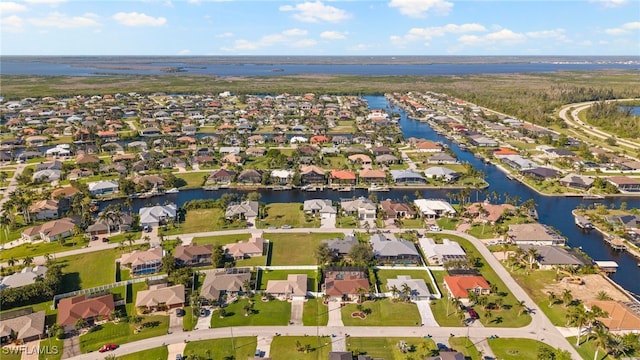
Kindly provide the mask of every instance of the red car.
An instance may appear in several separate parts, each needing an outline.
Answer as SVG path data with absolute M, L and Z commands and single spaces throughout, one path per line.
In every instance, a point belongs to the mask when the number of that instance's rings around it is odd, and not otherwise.
M 100 351 L 98 352 L 103 352 L 112 351 L 118 348 L 118 345 L 116 344 L 106 344 L 98 350 Z

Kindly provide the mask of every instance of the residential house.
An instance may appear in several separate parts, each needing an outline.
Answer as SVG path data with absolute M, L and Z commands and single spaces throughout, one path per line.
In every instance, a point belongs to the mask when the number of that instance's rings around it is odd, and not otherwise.
M 328 360 L 353 360 L 354 358 L 353 353 L 350 351 L 330 351 L 328 355 Z
M 376 158 L 383 155 L 390 155 L 393 153 L 392 149 L 386 146 L 375 146 L 377 147 L 372 147 L 370 150 L 373 155 L 377 157 Z
M 131 275 L 144 275 L 158 272 L 162 267 L 162 259 L 164 254 L 161 247 L 156 247 L 146 250 L 135 250 L 130 253 L 123 254 L 119 260 L 117 260 L 121 265 L 130 269 Z
M 423 253 L 430 265 L 444 265 L 450 262 L 465 261 L 467 260 L 467 256 L 464 250 L 459 243 L 448 239 L 443 239 L 442 243 L 438 244 L 431 238 L 420 238 L 419 243 Z
M 262 174 L 258 171 L 254 169 L 246 169 L 240 172 L 240 173 L 237 177 L 237 182 L 241 184 L 260 184 L 262 180 Z
M 266 150 L 265 148 L 261 147 L 249 147 L 245 150 L 245 154 L 248 156 L 255 157 L 260 157 L 265 155 L 267 151 Z
M 498 146 L 498 142 L 494 140 L 483 135 L 471 135 L 473 136 L 469 136 L 469 140 L 472 145 L 480 147 L 494 147 Z
M 615 176 L 611 177 L 608 177 L 606 180 L 613 185 L 622 193 L 635 193 L 640 192 L 640 180 L 639 180 L 625 176 Z
M 76 164 L 81 166 L 85 166 L 94 164 L 98 164 L 100 163 L 100 159 L 96 156 L 91 155 L 87 154 L 78 154 L 76 157 Z
M 222 168 L 217 170 L 212 171 L 208 177 L 206 183 L 211 184 L 231 183 L 234 179 L 237 174 L 233 171 Z
M 351 248 L 359 242 L 357 238 L 354 234 L 348 234 L 343 238 L 338 238 L 321 241 L 327 244 L 332 253 L 337 256 L 342 258 L 349 254 Z
M 570 249 L 566 249 L 558 246 L 551 246 L 545 245 L 541 246 L 522 244 L 518 246 L 527 253 L 529 249 L 533 249 L 536 251 L 537 255 L 535 260 L 540 269 L 547 270 L 569 267 L 579 268 L 589 263 L 575 251 Z
M 300 180 L 302 184 L 325 184 L 325 171 L 317 166 L 311 165 L 301 168 L 300 173 Z
M 388 199 L 380 202 L 380 205 L 384 215 L 384 219 L 401 219 L 405 218 L 408 219 L 415 218 L 416 212 L 410 204 L 404 203 Z
M 60 179 L 62 175 L 61 170 L 51 169 L 43 169 L 45 170 L 40 170 L 33 173 L 32 176 L 32 180 L 36 182 L 52 182 L 60 180 Z
M 538 167 L 531 169 L 526 169 L 521 171 L 521 174 L 538 180 L 548 180 L 557 178 L 561 175 L 560 171 L 554 169 L 543 167 Z
M 377 206 L 368 198 L 361 197 L 356 199 L 341 199 L 340 207 L 343 213 L 350 215 L 355 215 L 359 220 L 372 219 L 376 219 L 376 214 Z
M 44 199 L 46 200 L 41 200 L 30 205 L 28 210 L 31 215 L 32 220 L 39 220 L 54 219 L 59 217 L 59 200 Z
M 385 264 L 390 263 L 395 264 L 414 265 L 420 263 L 421 258 L 415 246 L 412 242 L 402 239 L 398 239 L 392 234 L 373 234 L 370 240 L 372 245 L 375 258 L 381 263 Z
M 424 171 L 426 177 L 428 178 L 441 180 L 445 182 L 453 182 L 460 178 L 460 173 L 445 167 L 434 166 L 429 168 Z
M 185 288 L 183 284 L 167 287 L 165 283 L 161 285 L 151 285 L 148 290 L 141 290 L 137 292 L 135 303 L 136 308 L 144 308 L 150 311 L 161 311 L 169 309 L 180 308 L 184 307 L 185 303 Z
M 192 243 L 188 245 L 178 245 L 174 250 L 174 256 L 177 265 L 181 267 L 188 266 L 210 265 L 212 262 L 213 245 L 199 245 Z
M 505 155 L 501 156 L 495 156 L 507 165 L 512 168 L 519 171 L 536 168 L 539 165 L 533 161 L 526 159 L 519 155 Z
M 234 295 L 241 292 L 251 290 L 244 287 L 251 279 L 251 274 L 249 268 L 231 268 L 231 269 L 206 271 L 206 275 L 200 291 L 200 296 L 209 301 L 219 301 L 222 295 Z
M 58 304 L 58 310 L 57 323 L 64 327 L 66 332 L 73 330 L 78 320 L 81 319 L 90 324 L 101 318 L 107 317 L 115 310 L 115 306 L 113 294 L 108 294 L 91 298 L 89 295 L 80 295 L 61 299 Z
M 416 144 L 415 147 L 416 148 L 418 152 L 430 153 L 434 153 L 443 151 L 442 145 L 439 144 L 432 141 L 421 141 Z
M 376 163 L 378 164 L 389 165 L 398 163 L 401 161 L 395 156 L 390 154 L 386 154 L 384 155 L 380 155 L 375 158 Z
M 55 160 L 56 161 L 44 162 L 36 164 L 35 172 L 37 172 L 43 170 L 62 170 L 62 162 Z
M 454 164 L 458 163 L 458 162 L 457 158 L 447 153 L 443 152 L 439 153 L 437 153 L 431 156 L 427 159 L 427 163 L 430 164 Z
M 237 219 L 235 218 L 243 219 L 254 218 L 259 215 L 259 205 L 258 201 L 244 201 L 240 203 L 232 203 L 228 205 L 226 209 L 225 216 L 228 219 Z
M 349 156 L 348 157 L 348 161 L 352 164 L 359 164 L 362 166 L 370 166 L 372 162 L 371 158 L 367 155 L 363 154 L 354 154 Z
M 162 224 L 166 224 L 168 221 L 172 221 L 176 219 L 177 212 L 177 208 L 175 204 L 169 204 L 165 205 L 160 205 L 149 207 L 144 207 L 139 209 L 140 225 L 143 227 L 149 226 L 153 227 L 158 226 Z
M 307 294 L 307 274 L 288 274 L 288 275 L 286 280 L 268 280 L 265 293 L 277 297 L 282 297 L 286 299 L 305 299 Z
M 596 306 L 605 312 L 606 316 L 596 318 L 600 323 L 606 327 L 609 331 L 617 334 L 622 333 L 637 332 L 640 327 L 640 316 L 637 311 L 632 308 L 635 303 L 627 303 L 611 300 L 591 300 L 586 302 L 584 306 L 589 310 Z
M 305 213 L 314 215 L 319 213 L 322 219 L 335 219 L 337 211 L 335 207 L 332 204 L 331 200 L 325 199 L 312 199 L 306 200 L 303 204 L 303 210 Z
M 331 297 L 336 297 L 344 299 L 350 299 L 355 297 L 360 292 L 369 293 L 370 288 L 367 271 L 365 269 L 352 267 L 327 267 L 324 272 L 324 292 Z
M 260 233 L 258 236 L 254 235 L 250 239 L 245 242 L 244 241 L 240 241 L 236 243 L 228 244 L 223 247 L 225 255 L 236 260 L 246 259 L 245 258 L 261 256 L 263 255 L 265 241 Z
M 570 173 L 564 177 L 559 180 L 560 184 L 566 187 L 571 188 L 582 190 L 588 190 L 592 186 L 594 181 L 595 181 L 594 177 L 578 175 L 573 173 Z
M 423 279 L 414 279 L 408 275 L 398 275 L 396 279 L 391 278 L 387 280 L 387 284 L 386 285 L 387 291 L 391 292 L 391 289 L 397 289 L 401 298 L 408 298 L 413 301 L 420 300 L 428 300 L 431 298 L 431 294 L 427 285 Z M 404 293 L 403 290 L 408 287 L 409 292 L 408 294 Z
M 142 176 L 135 176 L 132 180 L 136 185 L 140 185 L 146 189 L 155 188 L 162 188 L 166 180 L 160 176 L 156 175 L 144 175 Z
M 71 236 L 75 233 L 76 225 L 75 221 L 71 218 L 64 218 L 47 222 L 40 225 L 28 228 L 22 231 L 21 235 L 23 240 L 32 242 L 37 239 L 39 239 L 48 242 L 56 241 L 62 238 L 66 238 Z
M 381 184 L 386 183 L 386 179 L 387 179 L 385 171 L 381 170 L 376 170 L 364 169 L 359 171 L 358 176 L 360 183 L 365 184 L 376 184 L 374 183 Z
M 8 344 L 17 341 L 23 344 L 43 338 L 45 335 L 45 310 L 42 311 L 34 312 L 24 315 L 10 318 L 4 317 L 0 326 L 0 345 Z
M 531 224 L 511 224 L 507 233 L 510 241 L 517 245 L 527 244 L 532 245 L 550 245 L 563 246 L 566 239 L 554 230 L 545 225 L 537 223 L 533 223 Z
M 32 267 L 26 266 L 21 270 L 10 275 L 5 276 L 0 278 L 0 290 L 7 288 L 15 288 L 24 286 L 29 285 L 35 283 L 38 278 L 45 276 L 47 271 L 47 267 L 43 266 L 36 266 Z
M 466 358 L 464 354 L 460 352 L 454 351 L 440 351 L 438 355 L 439 356 L 430 357 L 426 357 L 425 360 L 465 360 Z
M 473 221 L 482 223 L 485 222 L 494 223 L 500 220 L 505 213 L 506 212 L 514 212 L 516 209 L 516 207 L 510 204 L 492 204 L 486 201 L 484 202 L 473 203 L 466 208 L 465 212 L 474 218 Z
M 397 185 L 422 185 L 427 183 L 427 181 L 421 174 L 409 169 L 410 170 L 392 170 L 390 171 L 393 181 Z
M 285 185 L 289 184 L 295 173 L 291 170 L 285 170 L 287 169 L 283 170 L 272 170 L 270 175 L 271 181 L 272 183 L 281 185 Z
M 433 199 L 415 199 L 414 204 L 418 210 L 421 215 L 426 218 L 433 219 L 441 217 L 445 217 L 454 216 L 456 213 L 455 209 L 451 205 L 451 204 L 443 200 Z
M 354 172 L 350 170 L 332 170 L 329 177 L 329 184 L 346 185 L 356 185 L 356 176 Z
M 468 302 L 469 293 L 472 292 L 478 295 L 489 295 L 491 291 L 491 288 L 488 282 L 481 276 L 444 276 L 444 282 L 445 288 L 448 293 L 450 298 L 456 298 L 464 302 Z
M 119 191 L 119 186 L 118 181 L 114 180 L 102 180 L 95 182 L 91 182 L 87 183 L 89 191 L 92 195 L 106 195 L 116 193 Z

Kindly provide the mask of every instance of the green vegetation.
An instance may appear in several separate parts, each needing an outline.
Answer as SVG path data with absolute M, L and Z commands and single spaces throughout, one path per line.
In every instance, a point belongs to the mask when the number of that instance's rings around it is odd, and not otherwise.
M 311 265 L 316 263 L 314 256 L 314 249 L 325 239 L 330 239 L 338 237 L 342 238 L 345 235 L 341 233 L 297 233 L 293 234 L 281 233 L 266 233 L 262 236 L 272 242 L 272 251 L 270 265 Z
M 303 313 L 303 325 L 308 326 L 326 326 L 328 322 L 328 317 L 329 317 L 327 305 L 324 304 L 322 298 L 312 298 L 307 300 L 304 304 Z
M 195 327 L 197 324 L 197 317 L 193 315 L 193 310 L 191 306 L 185 306 L 184 308 L 185 314 L 182 319 L 183 321 L 183 330 L 188 331 L 192 331 Z
M 68 292 L 84 288 L 90 288 L 115 282 L 115 258 L 121 254 L 120 250 L 110 249 L 86 253 L 81 256 L 72 256 L 59 258 L 55 261 L 62 266 L 63 275 L 62 286 L 62 292 Z
M 379 269 L 375 271 L 379 289 L 383 292 L 390 291 L 386 286 L 387 280 L 390 279 L 396 279 L 400 275 L 408 275 L 415 279 L 423 279 L 429 288 L 432 293 L 435 293 L 432 282 L 429 275 L 426 271 L 414 270 L 389 270 L 385 269 L 383 270 Z
M 77 237 L 70 239 L 65 239 L 65 241 L 62 245 L 60 242 L 47 242 L 29 243 L 0 251 L 0 260 L 7 261 L 12 258 L 16 260 L 29 256 L 33 257 L 76 249 L 86 246 L 86 240 Z M 12 240 L 12 235 L 15 231 L 10 233 L 9 237 L 10 241 L 19 238 L 19 232 L 17 232 L 18 237 Z M 26 228 L 22 228 L 23 231 Z
M 373 358 L 380 358 L 390 360 L 395 359 L 420 358 L 437 355 L 437 348 L 435 343 L 432 339 L 418 338 L 395 338 L 391 337 L 387 338 L 351 337 L 347 339 L 347 350 L 351 351 L 355 354 L 363 354 L 371 356 Z M 404 353 L 401 349 L 401 342 L 405 342 Z
M 316 282 L 316 276 L 317 272 L 314 270 L 259 270 L 257 276 L 259 284 L 259 288 L 263 290 L 266 289 L 267 284 L 269 280 L 286 280 L 289 274 L 307 274 L 307 285 L 309 291 L 315 291 L 318 289 L 318 285 Z
M 195 172 L 177 173 L 173 174 L 178 178 L 184 180 L 187 184 L 183 187 L 180 189 L 197 188 L 203 186 L 205 179 L 209 175 L 210 171 L 203 171 L 201 172 Z
M 166 236 L 173 235 L 178 235 L 188 233 L 207 232 L 221 230 L 239 229 L 246 228 L 246 221 L 242 220 L 233 221 L 233 222 L 226 221 L 224 215 L 225 211 L 218 208 L 211 209 L 195 209 L 187 210 L 185 222 L 181 223 L 173 223 L 172 225 L 162 226 L 161 229 L 161 233 Z
M 336 227 L 339 228 L 359 228 L 360 226 L 360 222 L 357 218 L 356 216 L 350 215 L 338 215 L 336 221 Z
M 262 302 L 260 298 L 256 297 L 252 300 L 246 298 L 240 299 L 224 308 L 225 312 L 224 317 L 220 317 L 218 312 L 214 313 L 211 318 L 211 326 L 214 328 L 236 326 L 250 326 L 273 325 L 287 325 L 289 321 L 289 316 L 291 312 L 291 302 L 274 300 Z M 254 304 L 252 307 L 250 301 Z M 248 313 L 247 317 L 244 313 Z
M 581 356 L 584 359 L 594 359 L 595 353 L 595 343 L 591 340 L 582 342 L 580 346 L 578 347 L 575 346 L 576 341 L 576 337 L 574 336 L 569 338 L 568 336 L 567 341 L 573 345 L 576 350 Z M 612 360 L 616 358 L 606 354 L 604 352 L 601 348 L 599 354 L 598 360 Z
M 206 244 L 220 245 L 220 246 L 241 241 L 246 241 L 250 239 L 250 234 L 235 234 L 231 235 L 220 235 L 216 236 L 196 237 L 191 241 L 198 245 L 208 245 Z
M 307 359 L 327 359 L 328 355 L 331 350 L 330 338 L 326 337 L 304 337 L 282 336 L 275 336 L 272 341 L 270 351 L 270 356 L 275 360 L 281 360 L 298 359 L 302 360 Z
M 117 357 L 117 360 L 135 360 L 139 359 L 152 360 L 166 360 L 168 356 L 168 350 L 166 346 L 161 346 L 163 347 L 159 347 L 134 353 L 121 356 Z
M 454 349 L 464 354 L 466 359 L 477 360 L 482 360 L 483 358 L 482 354 L 476 347 L 470 339 L 457 337 L 451 337 L 449 340 L 449 345 Z
M 225 359 L 229 358 L 238 359 L 242 359 L 253 358 L 256 350 L 257 340 L 255 337 L 234 337 L 232 338 L 227 338 L 206 340 L 189 342 L 186 346 L 183 355 L 187 355 L 188 360 L 198 355 L 204 359 Z M 163 360 L 167 358 L 166 355 Z
M 616 102 L 608 103 L 603 100 L 595 103 L 584 112 L 584 116 L 589 124 L 600 128 L 609 133 L 615 134 L 623 138 L 636 139 L 640 138 L 640 116 L 634 116 L 630 107 L 621 107 L 621 104 Z
M 534 301 L 536 304 L 538 309 L 542 310 L 554 325 L 559 326 L 566 326 L 567 322 L 567 308 L 561 305 L 553 306 L 549 306 L 549 295 L 544 289 L 550 284 L 556 283 L 556 271 L 552 270 L 536 270 L 534 274 L 526 275 L 523 271 L 513 272 L 511 274 L 512 276 Z
M 9 351 L 9 349 L 3 347 L 2 350 L 2 360 L 20 360 L 22 356 L 22 352 L 19 348 L 15 348 L 15 351 Z
M 341 312 L 343 322 L 345 326 L 419 326 L 421 320 L 417 307 L 414 303 L 400 302 L 395 302 L 390 299 L 380 299 L 373 301 L 366 301 L 362 304 L 362 310 L 355 304 L 348 304 L 342 308 Z M 353 312 L 362 312 L 366 314 L 366 319 L 352 316 Z
M 545 348 L 551 351 L 556 351 L 552 347 L 542 342 L 528 339 L 508 338 L 499 338 L 497 339 L 487 340 L 496 358 L 508 360 L 511 359 L 516 360 L 535 360 L 539 359 L 538 354 L 540 348 Z
M 306 215 L 302 209 L 302 203 L 273 203 L 266 205 L 265 210 L 267 216 L 257 221 L 256 225 L 260 228 L 279 227 L 287 225 L 297 228 L 316 228 L 320 226 L 320 220 L 319 216 L 314 217 L 310 215 Z
M 164 335 L 167 333 L 169 322 L 169 316 L 149 316 L 144 318 L 140 324 L 136 324 L 127 322 L 120 322 L 116 324 L 112 322 L 105 323 L 94 328 L 94 330 L 84 335 L 81 335 L 79 339 L 81 352 L 86 353 L 92 351 L 96 351 L 107 342 L 121 344 Z M 136 333 L 136 328 L 142 329 Z
M 44 353 L 40 353 L 38 357 L 39 360 L 61 360 L 63 353 L 63 340 L 59 339 L 55 337 L 51 337 L 50 339 L 45 339 L 41 340 L 41 346 L 49 346 L 50 349 L 52 349 L 49 354 Z M 52 350 L 58 348 L 58 352 Z M 2 358 L 4 360 L 4 354 Z

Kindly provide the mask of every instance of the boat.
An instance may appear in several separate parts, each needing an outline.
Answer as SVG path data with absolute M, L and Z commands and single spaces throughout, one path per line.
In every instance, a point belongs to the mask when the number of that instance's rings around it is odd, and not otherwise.
M 219 186 L 205 186 L 203 189 L 206 191 L 210 191 L 219 190 Z
M 376 184 L 372 184 L 368 189 L 369 192 L 386 192 L 390 191 L 389 187 L 385 186 L 377 186 Z
M 338 191 L 341 192 L 348 192 L 352 191 L 352 188 L 350 187 L 342 187 L 344 188 L 339 188 Z
M 177 188 L 172 188 L 170 189 L 165 191 L 166 194 L 172 194 L 179 193 L 179 189 Z
M 537 220 L 538 220 L 538 214 L 536 209 L 535 208 L 531 208 L 533 209 L 530 209 L 528 214 L 532 219 Z
M 583 199 L 588 200 L 600 200 L 605 198 L 604 196 L 600 195 L 591 194 L 587 194 L 583 196 Z
M 575 215 L 574 218 L 575 224 L 579 227 L 585 230 L 589 230 L 593 229 L 593 226 L 591 222 L 585 217 L 577 215 Z

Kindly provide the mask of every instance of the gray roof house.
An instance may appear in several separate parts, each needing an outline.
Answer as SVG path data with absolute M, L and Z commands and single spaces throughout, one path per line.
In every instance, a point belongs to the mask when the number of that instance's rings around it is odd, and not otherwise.
M 118 182 L 114 180 L 100 180 L 102 181 L 92 182 L 88 183 L 88 188 L 91 194 L 96 195 L 111 194 L 119 191 L 119 186 Z
M 526 252 L 531 248 L 535 249 L 538 255 L 536 261 L 541 269 L 548 270 L 560 266 L 571 266 L 580 267 L 587 264 L 586 260 L 577 254 L 575 251 L 556 246 L 539 246 L 524 244 L 518 246 Z
M 395 236 L 391 234 L 373 234 L 370 239 L 373 249 L 374 256 L 382 263 L 413 264 L 418 264 L 420 261 L 420 256 L 414 244 L 409 241 L 395 238 Z
M 370 219 L 375 219 L 376 215 L 377 206 L 368 198 L 361 197 L 356 199 L 341 199 L 340 205 L 343 212 L 347 214 L 356 214 L 359 220 Z
M 44 266 L 36 266 L 34 267 L 24 267 L 21 271 L 4 277 L 0 277 L 0 290 L 7 288 L 15 288 L 27 285 L 33 284 L 38 276 L 44 276 L 48 269 Z
M 317 213 L 324 214 L 336 214 L 337 212 L 336 208 L 332 204 L 331 200 L 327 199 L 312 199 L 310 200 L 305 200 L 303 206 L 303 210 L 305 213 L 309 213 L 313 214 Z
M 454 181 L 460 177 L 459 173 L 453 170 L 443 167 L 436 166 L 428 168 L 424 172 L 426 177 L 433 179 L 442 179 L 447 182 L 450 182 Z
M 321 242 L 328 244 L 330 250 L 335 254 L 339 256 L 343 256 L 348 254 L 352 247 L 358 243 L 358 240 L 355 235 L 351 234 L 347 234 L 343 239 L 339 238 L 324 240 Z
M 0 339 L 2 344 L 8 343 L 14 340 L 19 340 L 23 342 L 27 342 L 39 339 L 44 335 L 45 325 L 45 311 L 40 311 L 25 315 L 7 319 L 3 319 L 0 325 Z
M 53 169 L 46 169 L 34 172 L 32 176 L 32 180 L 37 181 L 46 181 L 51 182 L 55 181 L 60 180 L 61 176 L 61 170 Z
M 226 294 L 234 294 L 243 291 L 243 284 L 251 279 L 251 274 L 248 268 L 233 268 L 226 270 L 221 270 L 207 271 L 206 276 L 201 289 L 200 295 L 208 300 L 214 301 L 218 301 L 221 295 Z
M 419 173 L 412 170 L 391 170 L 390 172 L 392 177 L 395 184 L 426 184 L 427 180 Z
M 442 265 L 450 261 L 466 260 L 467 258 L 466 254 L 462 248 L 457 242 L 447 239 L 443 239 L 442 243 L 438 244 L 431 238 L 420 238 L 419 241 L 420 246 L 426 258 L 430 265 Z
M 228 219 L 236 218 L 245 219 L 249 217 L 257 217 L 259 210 L 259 203 L 256 201 L 244 201 L 242 202 L 228 205 L 224 216 Z
M 444 152 L 440 152 L 433 155 L 428 158 L 427 161 L 428 164 L 454 164 L 458 162 L 457 158 L 449 154 Z
M 172 204 L 166 205 L 161 205 L 150 207 L 144 207 L 139 209 L 140 223 L 141 226 L 157 226 L 165 222 L 170 219 L 175 219 L 176 217 L 177 209 L 176 205 Z
M 387 291 L 391 291 L 394 286 L 400 291 L 400 297 L 406 297 L 407 295 L 401 293 L 405 284 L 410 288 L 410 292 L 408 295 L 409 299 L 414 300 L 425 300 L 430 299 L 431 295 L 427 285 L 423 279 L 414 279 L 407 275 L 398 275 L 396 279 L 388 279 L 386 285 Z
M 536 245 L 559 245 L 561 246 L 565 244 L 565 238 L 554 230 L 544 225 L 537 223 L 530 224 L 511 224 L 507 233 L 510 240 L 517 245 L 525 244 Z

